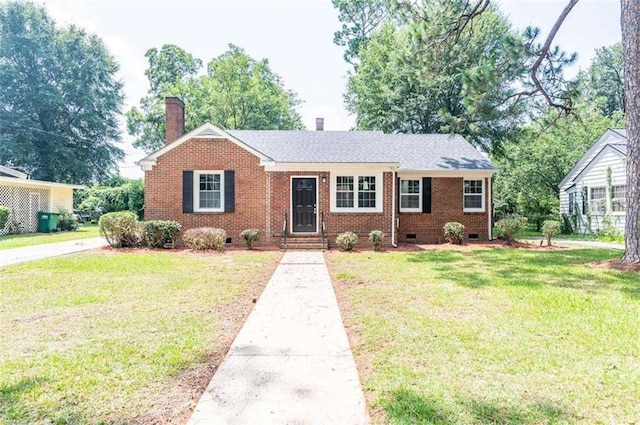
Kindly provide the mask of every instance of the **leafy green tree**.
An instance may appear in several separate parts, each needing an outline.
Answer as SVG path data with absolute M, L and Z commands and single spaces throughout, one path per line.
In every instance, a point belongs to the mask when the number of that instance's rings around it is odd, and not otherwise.
M 94 185 L 79 191 L 74 191 L 74 209 L 82 211 L 104 213 L 122 211 L 130 211 L 134 213 L 141 219 L 143 218 L 144 208 L 144 183 L 142 179 L 130 179 L 119 177 L 109 179 L 106 183 Z
M 605 115 L 594 105 L 577 105 L 577 114 L 572 114 L 558 119 L 552 110 L 542 119 L 527 125 L 517 138 L 505 143 L 502 155 L 494 156 L 492 160 L 500 170 L 494 181 L 494 193 L 496 210 L 498 214 L 516 213 L 525 215 L 531 224 L 535 225 L 538 230 L 545 219 L 557 216 L 559 208 L 558 200 L 559 192 L 558 185 L 566 175 L 583 155 L 604 132 L 608 127 L 624 127 L 625 123 L 622 113 L 618 112 L 609 117 Z
M 160 148 L 164 143 L 164 97 L 177 96 L 185 101 L 185 127 L 188 132 L 207 121 L 227 129 L 303 129 L 301 115 L 296 110 L 300 103 L 295 93 L 285 88 L 282 79 L 272 71 L 267 60 L 256 61 L 247 55 L 242 48 L 229 44 L 229 50 L 208 63 L 206 74 L 196 75 L 201 63 L 178 47 L 165 45 L 158 54 L 154 48 L 147 52 L 150 67 L 146 74 L 150 81 L 150 92 L 141 101 L 140 108 L 133 107 L 127 114 L 127 126 L 129 134 L 138 137 L 133 145 L 149 152 Z M 162 73 L 156 67 L 162 64 L 174 71 Z M 173 60 L 178 63 L 169 65 Z
M 114 170 L 118 161 L 124 157 L 123 151 L 114 144 L 120 140 L 118 121 L 123 100 L 122 83 L 115 78 L 118 66 L 100 39 L 74 26 L 59 28 L 47 14 L 44 8 L 33 3 L 12 1 L 0 5 L 0 162 L 25 169 L 35 179 L 63 182 L 82 183 L 103 180 Z
M 621 43 L 617 43 L 611 46 L 596 49 L 596 55 L 588 69 L 580 74 L 578 78 L 578 83 L 583 89 L 585 98 L 589 101 L 596 103 L 600 103 L 604 114 L 611 116 L 616 111 L 620 111 L 625 112 L 624 83 L 624 64 Z
M 455 131 L 464 135 L 472 142 L 491 150 L 497 149 L 501 140 L 517 125 L 524 109 L 522 105 L 499 107 L 496 100 L 511 96 L 512 81 L 523 72 L 518 55 L 523 44 L 506 19 L 493 8 L 475 21 L 473 29 L 469 27 L 460 34 L 460 43 L 443 45 L 432 41 L 426 49 L 417 41 L 413 24 L 399 26 L 391 20 L 382 25 L 359 50 L 359 65 L 350 77 L 345 98 L 348 110 L 356 115 L 358 129 L 379 129 L 387 132 L 422 133 Z M 495 64 L 512 64 L 498 72 L 489 72 L 491 79 L 485 78 L 483 106 L 467 101 L 470 82 L 475 81 L 485 69 L 495 70 Z M 440 31 L 439 20 L 425 24 L 427 32 L 430 25 L 438 26 L 434 32 Z
M 344 46 L 345 50 L 344 57 L 345 61 L 355 66 L 360 49 L 364 47 L 368 41 L 370 36 L 384 21 L 389 14 L 390 5 L 388 1 L 384 0 L 332 0 L 332 5 L 339 11 L 339 19 L 342 24 L 341 30 L 334 32 L 334 43 L 339 46 Z
M 173 95 L 185 98 L 185 84 L 196 76 L 202 66 L 202 62 L 178 46 L 165 43 L 159 51 L 155 48 L 149 49 L 145 55 L 149 63 L 149 67 L 145 72 L 150 84 L 150 88 L 146 96 L 141 99 L 139 108 L 134 106 L 126 113 L 127 123 L 127 130 L 129 134 L 137 137 L 133 145 L 149 152 L 162 146 L 165 135 L 165 118 L 164 97 Z

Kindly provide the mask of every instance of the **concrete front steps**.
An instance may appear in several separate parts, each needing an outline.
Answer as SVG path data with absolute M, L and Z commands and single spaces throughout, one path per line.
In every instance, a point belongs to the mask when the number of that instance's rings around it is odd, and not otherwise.
M 284 250 L 328 250 L 328 241 L 325 237 L 324 244 L 320 236 L 312 235 L 288 235 L 286 241 L 286 245 L 282 239 L 279 247 Z

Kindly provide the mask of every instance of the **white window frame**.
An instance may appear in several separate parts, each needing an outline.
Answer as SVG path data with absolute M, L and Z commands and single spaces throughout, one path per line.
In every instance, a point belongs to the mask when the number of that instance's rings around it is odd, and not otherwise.
M 567 210 L 569 215 L 573 215 L 575 211 L 576 197 L 576 192 L 568 192 L 568 210 Z
M 605 186 L 594 186 L 589 188 L 589 212 L 592 214 L 606 214 L 607 210 L 607 190 Z M 594 199 L 593 194 L 594 190 L 602 191 L 603 197 Z M 603 208 L 602 209 L 594 208 L 594 203 L 602 204 Z
M 383 195 L 384 177 L 382 172 L 369 172 L 365 171 L 356 173 L 347 171 L 338 171 L 333 173 L 331 178 L 330 211 L 333 213 L 375 213 L 382 212 L 384 203 Z M 336 194 L 338 177 L 353 177 L 354 185 L 354 207 L 337 207 L 337 198 Z M 375 177 L 375 183 L 376 187 L 375 191 L 376 203 L 376 207 L 358 207 L 359 193 L 359 177 Z
M 485 212 L 485 198 L 486 186 L 484 178 L 463 178 L 463 191 L 462 195 L 463 208 L 463 212 L 467 213 L 470 212 Z M 481 181 L 481 193 L 479 194 L 481 197 L 481 208 L 465 208 L 465 198 L 468 196 L 477 196 L 477 193 L 465 193 L 465 181 Z
M 194 205 L 194 212 L 224 212 L 225 201 L 224 198 L 225 187 L 224 176 L 224 170 L 199 170 L 194 172 L 194 190 L 193 188 L 194 193 L 193 197 Z M 208 174 L 216 174 L 220 175 L 220 208 L 200 208 L 200 197 L 199 180 L 201 175 L 205 175 Z
M 399 205 L 399 212 L 422 212 L 422 178 L 400 178 L 400 185 L 398 189 L 400 194 Z M 408 196 L 415 196 L 415 193 L 402 193 L 402 181 L 418 181 L 418 207 L 414 208 L 408 208 L 402 207 L 402 198 Z
M 622 184 L 620 185 L 614 185 L 612 186 L 611 195 L 612 199 L 611 200 L 611 212 L 612 214 L 616 214 L 625 215 L 626 213 L 626 203 L 627 199 L 626 190 L 626 184 Z M 616 188 L 620 188 L 618 187 L 623 187 L 624 189 L 625 196 L 624 198 L 620 198 L 614 197 L 615 192 Z M 615 211 L 614 208 L 614 202 L 621 200 L 624 206 L 621 211 Z

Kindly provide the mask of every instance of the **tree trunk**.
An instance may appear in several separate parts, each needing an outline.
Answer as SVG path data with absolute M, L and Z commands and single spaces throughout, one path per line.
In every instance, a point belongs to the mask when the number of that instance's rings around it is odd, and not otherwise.
M 621 0 L 621 22 L 623 55 L 624 59 L 625 93 L 627 120 L 627 183 L 626 189 L 627 201 L 625 231 L 625 252 L 622 258 L 623 262 L 640 263 L 640 126 L 640 2 L 636 0 Z

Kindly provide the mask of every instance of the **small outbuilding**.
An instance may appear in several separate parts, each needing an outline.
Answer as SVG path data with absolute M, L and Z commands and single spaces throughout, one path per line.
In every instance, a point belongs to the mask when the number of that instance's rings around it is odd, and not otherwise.
M 61 210 L 73 211 L 73 189 L 83 189 L 83 186 L 35 180 L 29 178 L 28 174 L 19 171 L 12 168 L 0 165 L 0 205 L 7 207 L 10 211 L 9 219 L 4 228 L 0 228 L 0 235 L 12 233 L 32 233 L 38 231 L 38 211 L 46 211 L 57 212 Z

